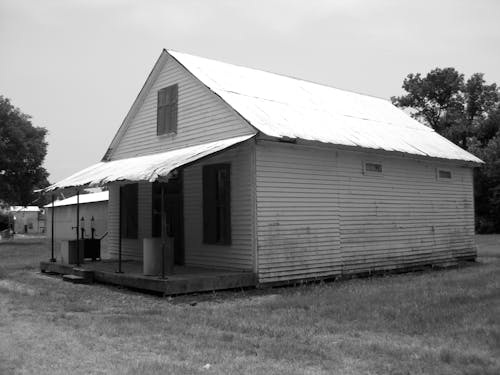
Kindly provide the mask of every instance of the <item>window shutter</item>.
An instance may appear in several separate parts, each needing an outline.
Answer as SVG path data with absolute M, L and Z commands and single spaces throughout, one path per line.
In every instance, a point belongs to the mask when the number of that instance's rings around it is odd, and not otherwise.
M 168 114 L 166 132 L 177 132 L 177 118 L 178 96 L 178 84 L 170 86 L 168 92 Z
M 157 110 L 157 135 L 160 135 L 168 133 L 173 133 L 177 132 L 178 90 L 178 85 L 176 84 L 164 88 L 158 91 Z
M 120 212 L 121 213 L 120 222 L 122 233 L 122 238 L 137 238 L 138 232 L 138 184 L 131 184 L 120 187 L 121 191 Z
M 230 200 L 230 166 L 225 164 L 223 171 L 222 178 L 223 176 L 224 191 L 224 195 L 223 199 L 224 205 L 224 212 L 223 216 L 225 220 L 222 227 L 223 235 L 223 244 L 231 244 L 231 222 L 230 217 L 231 219 Z
M 166 91 L 167 90 L 163 89 L 158 91 L 157 110 L 157 135 L 165 134 L 166 130 L 165 123 L 166 121 L 165 114 L 166 92 Z
M 216 192 L 216 174 L 211 166 L 204 166 L 203 169 L 203 235 L 204 243 L 212 244 L 217 242 L 216 233 L 216 198 L 215 200 Z

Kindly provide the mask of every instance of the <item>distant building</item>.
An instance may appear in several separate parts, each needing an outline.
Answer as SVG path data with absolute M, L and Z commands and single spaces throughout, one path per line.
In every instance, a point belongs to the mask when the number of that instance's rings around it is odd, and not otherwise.
M 37 206 L 11 206 L 10 211 L 12 216 L 13 222 L 12 226 L 15 233 L 20 234 L 33 234 L 44 233 L 45 228 L 44 211 Z
M 107 234 L 108 190 L 102 192 L 87 194 L 81 194 L 79 198 L 79 223 L 81 230 L 83 227 L 83 238 L 91 238 L 92 234 L 92 227 L 94 230 L 94 238 L 101 238 Z M 77 200 L 75 196 L 54 202 L 54 234 L 56 249 L 59 249 L 61 241 L 76 239 L 76 206 Z M 46 210 L 47 228 L 46 232 L 49 237 L 51 235 L 52 215 L 52 203 L 43 206 Z M 106 236 L 101 243 L 101 252 L 105 252 L 107 245 Z

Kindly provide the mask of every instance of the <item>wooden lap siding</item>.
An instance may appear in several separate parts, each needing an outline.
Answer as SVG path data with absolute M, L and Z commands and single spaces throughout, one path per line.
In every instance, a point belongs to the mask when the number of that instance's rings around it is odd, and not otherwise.
M 138 185 L 138 239 L 122 238 L 122 255 L 123 259 L 139 260 L 142 261 L 143 255 L 143 239 L 146 237 L 151 237 L 151 227 L 152 215 L 151 206 L 152 202 L 151 189 L 151 184 L 143 182 Z M 109 236 L 108 243 L 110 256 L 113 258 L 118 258 L 119 236 L 119 187 L 117 184 L 109 185 L 108 225 Z
M 168 58 L 139 108 L 119 142 L 111 154 L 112 160 L 156 153 L 238 136 L 255 133 L 254 129 L 247 124 L 232 110 L 172 58 Z M 239 202 L 234 203 L 235 215 L 233 219 L 233 245 L 228 248 L 221 248 L 198 246 L 201 233 L 197 233 L 193 236 L 191 227 L 193 223 L 198 232 L 198 218 L 190 218 L 194 214 L 202 218 L 201 203 L 200 208 L 196 206 L 201 198 L 201 192 L 188 185 L 193 181 L 201 186 L 201 170 L 199 181 L 196 172 L 196 166 L 188 168 L 184 185 L 187 195 L 184 200 L 185 210 L 191 210 L 185 214 L 186 264 L 210 265 L 238 269 L 251 269 L 252 255 L 248 237 L 249 229 L 241 229 L 251 217 L 241 218 L 248 213 L 241 209 Z M 122 252 L 124 259 L 142 260 L 143 237 L 151 237 L 151 184 L 144 183 L 139 185 L 139 218 L 138 239 L 122 239 Z M 178 114 L 177 133 L 157 136 L 157 90 L 178 83 Z M 111 184 L 108 215 L 109 225 L 109 238 L 110 256 L 117 257 L 118 252 L 118 187 Z M 236 183 L 235 199 L 241 199 L 245 203 L 247 198 L 242 196 L 250 186 L 241 187 Z M 230 173 L 238 178 L 243 171 L 235 169 Z M 244 163 L 239 155 L 234 166 Z M 249 167 L 245 169 L 245 173 L 249 173 Z M 234 261 L 229 259 L 234 256 Z
M 184 169 L 184 194 L 185 254 L 186 264 L 191 265 L 206 266 L 214 268 L 253 270 L 252 193 L 251 156 L 253 143 L 246 143 L 194 164 Z M 203 165 L 213 164 L 230 163 L 230 169 L 231 245 L 216 245 L 203 243 L 203 202 L 202 173 Z
M 253 270 L 252 216 L 251 177 L 251 155 L 253 144 L 249 143 L 224 152 L 187 167 L 184 171 L 184 218 L 185 264 L 225 269 Z M 203 244 L 203 213 L 202 190 L 202 168 L 204 164 L 229 163 L 231 167 L 230 183 L 231 187 L 231 245 L 209 245 Z M 150 237 L 152 232 L 151 189 L 151 183 L 140 183 L 138 193 L 138 212 L 139 216 L 138 239 L 122 239 L 122 255 L 124 259 L 142 260 L 142 254 L 143 238 Z M 118 186 L 111 185 L 109 202 L 108 219 L 110 255 L 115 258 L 118 256 Z
M 258 271 L 259 283 L 293 279 L 297 279 L 336 274 L 341 273 L 340 235 L 338 201 L 338 191 L 333 187 L 336 183 L 336 161 L 334 152 L 321 150 L 305 149 L 296 146 L 262 142 L 257 145 L 256 156 L 256 175 Z
M 161 70 L 156 80 L 147 94 L 142 104 L 116 148 L 112 154 L 112 160 L 162 152 L 183 147 L 254 133 L 254 129 L 249 126 L 216 96 L 211 93 L 206 87 L 189 73 L 172 58 L 169 58 Z M 157 136 L 157 91 L 174 84 L 178 84 L 178 92 L 177 135 L 168 134 Z
M 263 142 L 257 145 L 256 157 L 257 221 L 259 278 L 260 283 L 363 272 L 445 262 L 462 257 L 474 257 L 473 233 L 474 227 L 472 184 L 472 170 L 448 164 L 445 168 L 452 171 L 453 179 L 446 181 L 436 179 L 436 167 L 444 167 L 439 163 L 383 156 L 371 153 L 342 151 L 324 148 Z M 383 172 L 381 176 L 362 174 L 362 161 L 382 162 Z
M 341 218 L 341 241 L 343 265 L 343 273 L 354 273 L 440 263 L 454 260 L 456 258 L 475 255 L 473 242 L 474 226 L 472 183 L 472 169 L 459 167 L 449 163 L 445 168 L 452 171 L 453 179 L 445 181 L 436 179 L 436 168 L 444 166 L 440 163 L 399 158 L 380 157 L 367 153 L 341 152 L 338 161 L 339 195 Z M 380 161 L 383 166 L 383 172 L 380 176 L 360 174 L 363 159 Z

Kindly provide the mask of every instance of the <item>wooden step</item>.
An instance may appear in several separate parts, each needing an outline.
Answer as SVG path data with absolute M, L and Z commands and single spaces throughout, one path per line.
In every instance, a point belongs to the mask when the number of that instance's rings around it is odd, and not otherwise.
M 84 277 L 71 274 L 66 274 L 62 276 L 63 280 L 77 284 L 87 284 L 91 283 L 91 279 L 90 281 L 89 279 Z
M 86 279 L 89 283 L 93 283 L 94 279 L 94 272 L 95 271 L 81 268 L 73 268 L 71 272 L 73 275 L 81 277 Z

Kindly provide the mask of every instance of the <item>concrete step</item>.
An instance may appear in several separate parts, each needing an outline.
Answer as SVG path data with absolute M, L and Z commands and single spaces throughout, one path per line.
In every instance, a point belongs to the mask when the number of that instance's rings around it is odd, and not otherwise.
M 90 281 L 89 279 L 84 277 L 71 274 L 66 274 L 62 276 L 62 279 L 65 281 L 71 282 L 77 284 L 87 284 L 91 283 L 91 279 Z

